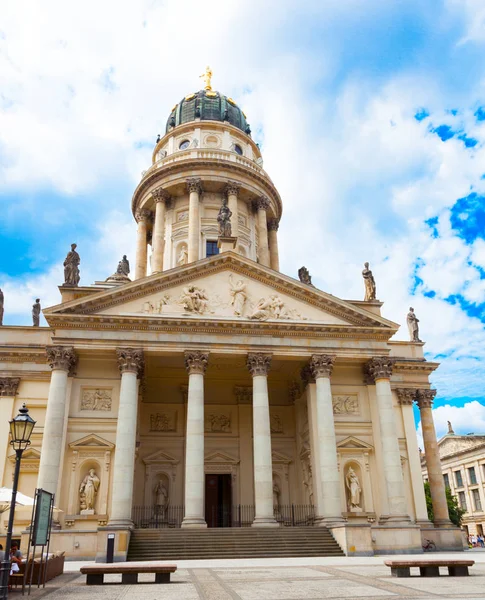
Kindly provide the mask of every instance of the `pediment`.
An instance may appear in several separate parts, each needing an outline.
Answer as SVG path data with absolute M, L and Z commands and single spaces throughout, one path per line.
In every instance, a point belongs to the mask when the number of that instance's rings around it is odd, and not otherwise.
M 231 252 L 226 252 L 219 255 L 125 284 L 114 289 L 101 291 L 90 296 L 45 309 L 44 313 L 49 325 L 58 324 L 58 318 L 71 316 L 118 320 L 131 323 L 147 319 L 154 324 L 168 320 L 201 322 L 221 321 L 249 326 L 269 323 L 273 324 L 306 326 L 310 329 L 319 327 L 348 328 L 362 327 L 382 330 L 390 337 L 397 331 L 398 325 L 364 309 L 291 278 Z
M 340 451 L 350 450 L 354 451 L 357 450 L 369 452 L 373 450 L 373 446 L 353 436 L 349 436 L 342 440 L 337 443 L 337 450 Z
M 219 464 L 221 463 L 234 465 L 239 464 L 239 460 L 236 459 L 228 454 L 220 451 L 216 451 L 206 455 L 204 461 L 205 465 L 210 464 Z
M 108 441 L 95 434 L 90 434 L 86 436 L 69 444 L 69 448 L 73 450 L 78 450 L 87 448 L 91 449 L 95 448 L 108 451 L 114 449 L 115 445 Z
M 34 448 L 29 447 L 25 450 L 22 455 L 22 462 L 29 461 L 33 462 L 40 461 L 40 451 Z M 10 462 L 15 463 L 16 459 L 16 453 L 9 456 Z
M 272 455 L 272 463 L 273 465 L 278 464 L 283 464 L 288 465 L 292 462 L 291 458 L 279 452 L 273 450 Z
M 147 465 L 168 463 L 173 465 L 179 462 L 175 457 L 161 450 L 157 451 L 143 458 L 143 462 Z
M 476 451 L 484 447 L 485 445 L 485 436 L 464 436 L 452 434 L 448 434 L 438 441 L 439 452 L 441 457 L 449 456 L 455 454 Z

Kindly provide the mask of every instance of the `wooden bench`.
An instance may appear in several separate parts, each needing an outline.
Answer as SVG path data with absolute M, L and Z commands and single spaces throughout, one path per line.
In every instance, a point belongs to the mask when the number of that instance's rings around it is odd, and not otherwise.
M 171 574 L 177 570 L 177 566 L 173 564 L 168 564 L 155 561 L 147 561 L 144 562 L 98 563 L 81 567 L 80 572 L 87 575 L 86 582 L 87 585 L 102 585 L 104 582 L 104 574 L 122 574 L 121 584 L 134 584 L 138 583 L 138 573 L 155 573 L 155 583 L 169 583 Z
M 440 576 L 439 567 L 448 567 L 449 576 L 469 576 L 468 568 L 474 565 L 476 561 L 470 560 L 436 559 L 431 560 L 389 560 L 385 561 L 385 565 L 391 567 L 391 575 L 394 577 L 411 577 L 410 567 L 419 567 L 420 572 L 420 576 L 429 577 Z

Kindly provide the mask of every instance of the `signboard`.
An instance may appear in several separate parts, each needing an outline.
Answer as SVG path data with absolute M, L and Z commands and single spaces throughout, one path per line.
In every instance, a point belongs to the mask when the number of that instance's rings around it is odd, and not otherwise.
M 32 541 L 32 546 L 42 546 L 47 545 L 49 539 L 53 494 L 41 489 L 37 490 L 36 506 L 33 526 Z

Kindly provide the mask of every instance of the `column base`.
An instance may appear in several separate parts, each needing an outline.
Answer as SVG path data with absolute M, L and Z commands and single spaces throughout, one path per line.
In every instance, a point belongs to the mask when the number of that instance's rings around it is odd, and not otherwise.
M 197 528 L 201 529 L 203 528 L 207 528 L 207 524 L 205 520 L 206 519 L 201 518 L 191 517 L 187 517 L 182 520 L 181 528 Z
M 323 527 L 331 527 L 341 525 L 347 521 L 341 515 L 336 517 L 318 517 L 315 519 L 314 526 Z
M 272 517 L 256 517 L 253 522 L 251 526 L 252 527 L 280 527 L 280 524 Z
M 110 520 L 104 529 L 115 530 L 121 530 L 119 529 L 125 530 L 134 528 L 134 522 L 130 519 L 113 519 L 115 520 Z
M 449 528 L 454 527 L 454 526 L 449 519 L 436 519 L 432 522 L 436 528 Z
M 402 525 L 406 526 L 407 525 L 411 525 L 411 520 L 409 515 L 402 514 L 404 515 L 382 515 L 379 519 L 379 525 L 387 525 L 391 526 Z

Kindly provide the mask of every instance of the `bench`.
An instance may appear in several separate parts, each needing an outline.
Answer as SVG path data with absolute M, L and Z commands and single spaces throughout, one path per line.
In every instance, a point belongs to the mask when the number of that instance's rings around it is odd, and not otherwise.
M 391 575 L 394 577 L 411 577 L 410 567 L 419 567 L 420 572 L 420 576 L 429 577 L 440 576 L 439 567 L 448 567 L 449 576 L 469 576 L 468 568 L 476 563 L 472 560 L 438 559 L 432 560 L 389 560 L 385 561 L 385 565 L 391 567 Z
M 86 575 L 86 585 L 102 585 L 104 582 L 104 574 L 122 574 L 121 584 L 134 584 L 138 583 L 138 574 L 143 573 L 155 573 L 155 583 L 170 583 L 170 575 L 177 570 L 177 566 L 173 564 L 166 564 L 154 561 L 148 561 L 144 562 L 98 563 L 81 567 L 80 572 Z

